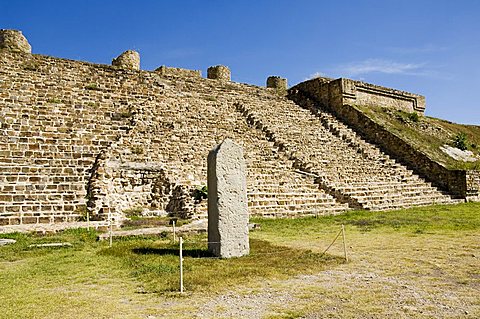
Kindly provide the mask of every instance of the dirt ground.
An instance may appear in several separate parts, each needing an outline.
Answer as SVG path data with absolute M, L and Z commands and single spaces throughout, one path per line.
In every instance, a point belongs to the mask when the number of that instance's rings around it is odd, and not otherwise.
M 286 280 L 276 280 L 261 282 L 249 287 L 238 287 L 225 293 L 205 295 L 187 293 L 182 297 L 156 297 L 156 305 L 152 308 L 150 297 L 148 311 L 144 302 L 138 303 L 144 318 L 347 318 L 480 318 L 480 235 L 473 232 L 451 233 L 409 234 L 392 231 L 388 232 L 357 232 L 347 233 L 349 262 L 314 275 L 300 276 Z M 299 240 L 278 243 L 295 247 L 323 251 L 335 233 L 321 234 L 313 241 Z M 328 253 L 343 256 L 343 249 L 341 242 L 337 242 Z

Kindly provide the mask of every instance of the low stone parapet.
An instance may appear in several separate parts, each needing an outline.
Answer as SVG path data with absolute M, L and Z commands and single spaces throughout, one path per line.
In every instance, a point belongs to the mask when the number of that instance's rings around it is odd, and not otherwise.
M 355 105 L 366 106 L 373 105 L 402 110 L 406 112 L 416 112 L 422 115 L 425 111 L 425 97 L 420 95 L 367 83 L 365 82 L 342 78 L 334 80 L 327 78 L 319 77 L 296 85 L 295 88 L 313 95 L 323 104 L 332 107 L 340 107 L 344 105 Z
M 162 66 L 161 66 L 154 71 L 162 76 L 166 76 L 185 77 L 193 77 L 200 78 L 201 76 L 201 71 L 199 70 L 192 70 L 181 68 Z

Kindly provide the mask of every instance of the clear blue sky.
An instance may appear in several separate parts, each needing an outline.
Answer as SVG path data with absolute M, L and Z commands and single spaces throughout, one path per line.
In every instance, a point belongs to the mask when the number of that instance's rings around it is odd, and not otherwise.
M 224 0 L 220 1 L 176 1 L 110 0 L 80 1 L 0 0 L 0 28 L 22 30 L 32 46 L 34 53 L 107 64 L 124 50 L 134 49 L 140 52 L 142 69 L 152 70 L 161 65 L 200 69 L 205 75 L 207 66 L 222 64 L 231 67 L 233 80 L 263 86 L 268 75 L 286 76 L 292 85 L 318 74 L 333 77 L 346 77 L 425 95 L 427 99 L 427 114 L 456 122 L 480 125 L 480 100 L 477 95 L 480 90 L 480 0 L 458 0 L 412 1 L 408 0 L 348 1 L 293 0 L 245 1 Z

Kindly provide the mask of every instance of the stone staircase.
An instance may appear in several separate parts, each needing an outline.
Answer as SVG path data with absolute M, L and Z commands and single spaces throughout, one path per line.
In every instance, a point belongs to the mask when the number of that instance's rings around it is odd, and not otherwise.
M 241 85 L 197 78 L 164 76 L 162 80 L 165 86 L 162 98 L 154 105 L 138 108 L 135 120 L 137 124 L 118 148 L 124 162 L 154 162 L 164 167 L 167 173 L 169 182 L 174 185 L 181 185 L 191 190 L 206 185 L 206 159 L 209 151 L 225 138 L 230 138 L 243 146 L 248 170 L 247 182 L 250 214 L 255 215 L 278 217 L 284 216 L 319 215 L 340 213 L 347 209 L 347 205 L 338 203 L 315 184 L 313 177 L 298 172 L 293 166 L 293 162 L 285 158 L 263 133 L 248 125 L 242 115 L 236 111 L 234 103 L 238 96 L 246 93 Z M 206 205 L 198 205 L 191 207 L 198 218 L 206 215 Z M 142 154 L 135 154 L 127 151 L 133 145 L 142 145 Z M 224 86 L 234 86 L 235 90 Z
M 341 202 L 348 203 L 350 207 L 374 210 L 397 209 L 423 205 L 455 203 L 460 202 L 440 191 L 382 152 L 376 147 L 360 138 L 357 134 L 326 111 L 316 109 L 312 111 L 300 108 L 292 102 L 278 98 L 274 101 L 266 99 L 261 103 L 253 103 L 249 100 L 237 103 L 237 109 L 244 114 L 248 121 L 260 129 L 273 141 L 294 161 L 297 168 L 310 173 L 317 177 L 316 181 L 324 190 Z

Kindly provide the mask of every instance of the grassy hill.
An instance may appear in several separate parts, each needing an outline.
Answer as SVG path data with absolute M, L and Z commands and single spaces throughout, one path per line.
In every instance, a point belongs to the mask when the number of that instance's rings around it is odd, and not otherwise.
M 450 169 L 480 169 L 480 160 L 473 162 L 466 162 L 461 160 L 457 160 L 442 151 L 441 147 L 445 145 L 463 147 L 467 150 L 472 151 L 476 156 L 480 155 L 480 126 L 457 124 L 448 121 L 426 116 L 418 116 L 414 113 L 410 113 L 376 106 L 355 106 L 375 122 L 402 139 L 409 144 L 425 153 L 428 157 Z

